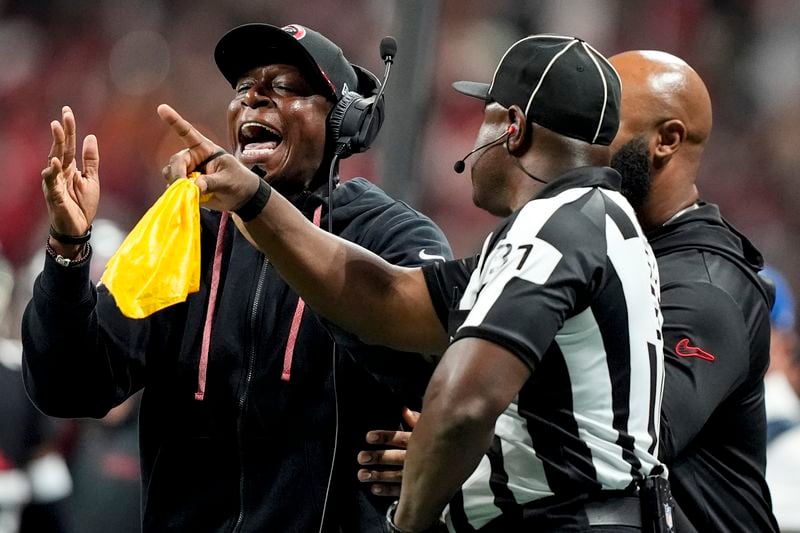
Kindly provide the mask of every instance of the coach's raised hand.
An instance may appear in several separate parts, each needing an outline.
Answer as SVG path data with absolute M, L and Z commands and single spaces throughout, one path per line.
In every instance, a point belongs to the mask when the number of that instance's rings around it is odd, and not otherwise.
M 233 211 L 246 203 L 255 193 L 259 187 L 260 178 L 223 149 L 204 136 L 175 110 L 166 104 L 158 106 L 158 114 L 184 142 L 186 148 L 174 154 L 162 171 L 165 179 L 170 183 L 195 171 L 202 173 L 196 182 L 202 194 L 213 193 L 212 197 L 205 205 L 211 209 Z
M 71 237 L 83 236 L 89 229 L 96 215 L 99 199 L 99 152 L 96 136 L 87 134 L 82 146 L 82 171 L 78 170 L 76 160 L 76 122 L 72 109 L 65 105 L 62 109 L 62 121 L 52 120 L 50 127 L 53 140 L 46 167 L 42 172 L 42 186 L 48 209 L 51 228 L 57 233 Z M 68 258 L 75 258 L 84 246 L 64 244 L 50 237 L 50 245 L 61 255 Z

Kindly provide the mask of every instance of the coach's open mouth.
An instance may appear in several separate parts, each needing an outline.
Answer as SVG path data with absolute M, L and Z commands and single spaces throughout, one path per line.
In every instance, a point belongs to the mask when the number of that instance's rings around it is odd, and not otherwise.
M 249 121 L 242 124 L 239 129 L 238 141 L 241 151 L 241 160 L 245 163 L 255 163 L 262 162 L 264 158 L 268 157 L 273 154 L 276 149 L 281 143 L 283 138 L 279 131 L 267 124 L 253 121 Z

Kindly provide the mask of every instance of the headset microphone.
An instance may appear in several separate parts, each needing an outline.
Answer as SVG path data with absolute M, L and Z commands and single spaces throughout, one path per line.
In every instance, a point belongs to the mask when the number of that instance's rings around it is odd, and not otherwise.
M 503 134 L 497 138 L 474 149 L 464 156 L 462 159 L 455 162 L 453 168 L 455 172 L 460 174 L 464 172 L 466 159 L 476 152 L 486 148 L 499 142 L 509 135 L 514 135 L 517 131 L 517 127 L 515 124 L 511 124 Z
M 385 65 L 383 79 L 378 92 L 375 98 L 375 102 L 371 108 L 365 124 L 363 128 L 365 131 L 369 131 L 378 103 L 380 102 L 389 77 L 390 69 L 397 51 L 397 42 L 392 36 L 386 36 L 380 41 L 379 49 L 380 55 Z M 371 144 L 371 139 L 367 145 Z
M 328 198 L 332 199 L 333 185 L 339 160 L 355 153 L 363 152 L 369 148 L 380 130 L 384 115 L 384 102 L 383 93 L 389 77 L 390 69 L 397 51 L 397 42 L 392 36 L 385 36 L 380 43 L 379 52 L 385 66 L 382 83 L 375 76 L 364 68 L 351 64 L 358 79 L 358 91 L 350 90 L 344 92 L 341 98 L 328 115 L 328 126 L 335 148 L 329 167 Z M 328 230 L 332 231 L 332 218 L 333 206 L 331 200 L 328 213 Z
M 385 36 L 381 41 L 380 46 L 380 57 L 387 63 L 392 64 L 397 51 L 397 42 L 393 37 L 389 36 Z M 385 81 L 388 76 L 388 71 L 384 79 L 384 84 L 385 86 Z

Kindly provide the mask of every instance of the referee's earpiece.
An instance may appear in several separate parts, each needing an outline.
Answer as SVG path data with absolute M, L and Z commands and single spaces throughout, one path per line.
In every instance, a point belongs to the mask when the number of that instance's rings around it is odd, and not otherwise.
M 511 149 L 509 143 L 511 137 L 517 134 L 519 130 L 519 128 L 515 123 L 511 123 L 508 127 L 505 134 L 506 137 L 505 146 L 508 152 L 511 153 Z
M 383 92 L 396 51 L 396 41 L 390 37 L 386 37 L 381 41 L 380 52 L 385 64 L 384 80 L 382 84 L 372 73 L 361 67 L 352 65 L 357 75 L 359 92 L 347 91 L 329 114 L 328 123 L 336 151 L 340 159 L 367 150 L 371 145 L 377 136 L 384 118 L 384 101 Z

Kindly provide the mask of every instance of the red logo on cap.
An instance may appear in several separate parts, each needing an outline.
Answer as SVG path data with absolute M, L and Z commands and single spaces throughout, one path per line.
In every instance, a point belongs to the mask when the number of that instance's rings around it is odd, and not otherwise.
M 288 33 L 298 40 L 302 39 L 306 35 L 306 31 L 304 27 L 294 24 L 283 26 L 282 30 Z

